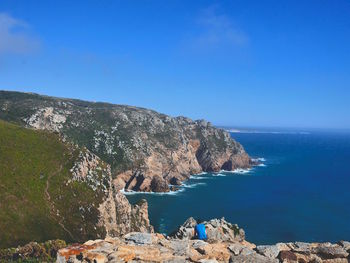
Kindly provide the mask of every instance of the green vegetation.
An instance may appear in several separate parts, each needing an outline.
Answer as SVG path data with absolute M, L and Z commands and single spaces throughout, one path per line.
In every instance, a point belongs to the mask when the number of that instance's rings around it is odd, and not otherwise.
M 0 249 L 0 262 L 27 262 L 25 263 L 33 262 L 31 263 L 38 262 L 56 262 L 56 259 L 58 250 L 67 246 L 66 242 L 62 240 L 51 240 L 41 243 L 31 242 L 23 246 L 20 246 L 16 248 Z
M 102 190 L 93 191 L 86 182 L 76 182 L 66 183 L 72 176 L 69 170 L 72 168 L 80 150 L 72 147 L 60 141 L 58 135 L 43 131 L 36 131 L 20 127 L 0 120 L 0 234 L 0 247 L 6 247 L 15 246 L 33 241 L 43 241 L 55 238 L 59 238 L 69 241 L 78 241 L 90 238 L 95 238 L 104 234 L 104 230 L 96 227 L 98 219 L 98 212 L 97 208 L 103 197 Z

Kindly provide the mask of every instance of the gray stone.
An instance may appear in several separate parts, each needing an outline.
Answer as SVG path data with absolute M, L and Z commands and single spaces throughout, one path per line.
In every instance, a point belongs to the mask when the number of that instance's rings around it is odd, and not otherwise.
M 278 257 L 281 260 L 279 261 L 291 263 L 297 262 L 297 257 L 294 252 L 290 251 L 281 251 Z
M 341 245 L 348 253 L 350 250 L 350 242 L 346 241 L 339 241 L 339 245 Z
M 114 252 L 108 255 L 108 262 L 113 263 L 122 263 L 125 261 L 117 257 L 116 252 Z
M 195 249 L 202 247 L 208 244 L 208 243 L 202 240 L 195 240 L 191 241 L 191 246 Z
M 222 241 L 230 241 L 228 242 L 240 241 L 244 240 L 245 236 L 243 229 L 240 229 L 236 224 L 232 224 L 228 222 L 223 218 L 219 219 L 213 219 L 209 221 L 204 223 L 206 227 L 208 238 L 209 240 Z
M 294 244 L 293 242 L 292 249 L 295 253 L 296 252 L 303 254 L 307 254 L 306 255 L 310 254 L 311 247 L 310 243 L 300 242 L 295 242 Z
M 164 261 L 164 263 L 180 263 L 187 262 L 185 257 L 177 257 Z
M 229 250 L 235 255 L 239 255 L 244 248 L 246 248 L 246 247 L 238 243 L 234 243 L 236 244 L 233 244 L 229 246 L 228 247 Z
M 177 231 L 171 234 L 170 236 L 179 239 L 190 239 L 193 237 L 194 229 L 194 228 L 197 224 L 196 220 L 192 217 L 189 217 L 184 223 L 184 224 L 179 227 Z
M 133 233 L 126 234 L 124 237 L 126 241 L 132 242 L 136 244 L 152 244 L 152 235 L 148 233 L 133 232 Z
M 176 256 L 184 256 L 189 254 L 189 242 L 184 240 L 173 240 L 169 242 L 169 248 L 173 250 L 173 254 Z
M 277 257 L 280 252 L 280 250 L 278 246 L 276 245 L 263 245 L 261 246 L 257 246 L 256 250 L 261 254 L 267 257 L 272 258 L 277 258 Z
M 344 258 L 348 257 L 349 253 L 344 250 L 341 246 L 337 245 L 327 245 L 321 244 L 321 245 L 316 247 L 312 249 L 312 253 L 315 254 L 316 254 L 323 259 L 329 259 Z
M 280 262 L 276 259 L 268 258 L 256 253 L 252 253 L 248 255 L 244 255 L 232 256 L 231 255 L 229 263 L 276 263 Z
M 256 252 L 255 251 L 250 249 L 250 248 L 245 247 L 245 249 L 244 247 L 240 253 L 242 255 L 246 256 L 251 254 L 255 254 Z
M 201 263 L 218 263 L 218 261 L 214 259 L 202 259 L 198 261 Z

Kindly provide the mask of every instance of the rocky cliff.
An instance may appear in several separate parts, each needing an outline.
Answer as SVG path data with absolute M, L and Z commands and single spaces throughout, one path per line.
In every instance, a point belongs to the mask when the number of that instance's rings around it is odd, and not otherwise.
M 341 241 L 337 244 L 325 243 L 305 243 L 301 242 L 285 243 L 278 243 L 274 245 L 262 245 L 258 246 L 245 240 L 244 231 L 237 226 L 229 223 L 222 219 L 214 219 L 204 223 L 207 229 L 208 240 L 204 241 L 192 239 L 193 228 L 196 223 L 192 217 L 183 224 L 173 236 L 164 236 L 160 234 L 154 234 L 134 232 L 127 234 L 120 238 L 108 238 L 104 240 L 100 240 L 88 241 L 82 245 L 76 244 L 59 250 L 57 256 L 57 263 L 74 262 L 94 262 L 98 263 L 111 262 L 209 262 L 213 263 L 217 262 L 258 263 L 276 263 L 280 262 L 289 263 L 305 262 L 324 263 L 345 263 L 349 262 L 350 243 L 345 241 Z
M 59 133 L 64 139 L 87 149 L 111 166 L 114 188 L 119 189 L 163 192 L 169 191 L 169 184 L 176 185 L 189 178 L 190 174 L 206 171 L 232 170 L 238 168 L 249 167 L 251 161 L 241 145 L 232 139 L 226 131 L 214 127 L 206 121 L 193 121 L 184 117 L 175 118 L 146 109 L 128 106 L 88 102 L 77 100 L 56 98 L 26 93 L 0 91 L 0 118 L 27 127 Z

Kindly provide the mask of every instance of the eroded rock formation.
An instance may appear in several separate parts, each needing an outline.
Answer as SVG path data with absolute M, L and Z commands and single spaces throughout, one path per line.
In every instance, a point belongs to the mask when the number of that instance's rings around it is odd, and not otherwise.
M 72 174 L 72 179 L 67 182 L 68 185 L 74 181 L 84 182 L 90 186 L 95 192 L 103 192 L 102 201 L 98 207 L 99 214 L 98 225 L 104 229 L 107 237 L 113 237 L 122 235 L 133 231 L 148 232 L 153 232 L 153 228 L 150 224 L 148 216 L 148 205 L 146 200 L 140 200 L 136 205 L 131 205 L 125 196 L 118 190 L 113 185 L 110 166 L 102 161 L 99 157 L 92 153 L 87 149 L 85 149 L 79 153 L 78 159 L 71 170 Z

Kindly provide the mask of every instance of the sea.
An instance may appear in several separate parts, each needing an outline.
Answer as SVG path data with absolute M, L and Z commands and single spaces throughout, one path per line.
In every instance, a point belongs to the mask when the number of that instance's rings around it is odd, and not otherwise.
M 309 242 L 335 242 L 341 240 L 350 240 L 350 133 L 346 132 L 324 131 L 294 131 L 242 130 L 232 129 L 230 135 L 241 144 L 252 158 L 259 158 L 261 164 L 249 170 L 237 170 L 232 172 L 206 173 L 194 175 L 180 187 L 180 191 L 167 193 L 128 193 L 127 197 L 131 203 L 135 203 L 142 198 L 148 200 L 150 220 L 156 231 L 162 233 L 169 234 L 191 216 L 198 219 L 205 220 L 224 217 L 227 221 L 237 224 L 245 230 L 247 240 L 259 244 L 272 244 L 278 242 L 300 241 Z

